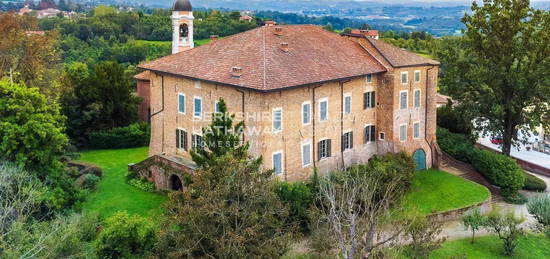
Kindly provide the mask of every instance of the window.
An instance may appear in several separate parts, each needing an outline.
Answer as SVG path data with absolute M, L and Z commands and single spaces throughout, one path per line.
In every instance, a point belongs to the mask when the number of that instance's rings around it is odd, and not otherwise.
M 283 115 L 282 108 L 274 108 L 272 112 L 272 132 L 280 132 L 282 129 L 282 119 Z
M 353 148 L 353 132 L 346 132 L 348 133 L 344 133 L 344 134 L 342 137 L 342 151 Z
M 177 149 L 181 149 L 186 151 L 188 150 L 187 137 L 187 133 L 186 131 L 181 129 L 177 129 L 176 132 L 176 145 Z
M 384 132 L 380 132 L 379 137 L 380 140 L 385 140 L 385 133 Z
M 320 121 L 326 121 L 328 118 L 328 101 L 325 97 L 325 99 L 321 99 L 319 102 L 319 117 Z
M 421 78 L 420 80 L 421 76 L 421 71 L 418 70 L 414 72 L 414 80 L 416 83 L 420 82 Z
M 216 101 L 215 104 L 215 113 L 219 113 L 221 110 L 220 106 L 220 102 L 218 101 Z
M 373 91 L 369 91 L 371 92 L 365 92 L 363 98 L 364 96 L 364 109 L 370 108 L 374 108 L 376 103 L 375 98 L 375 92 Z
M 193 115 L 196 117 L 202 117 L 202 98 L 200 97 L 194 97 L 194 111 Z
M 181 113 L 185 113 L 185 94 L 181 93 L 179 93 L 178 96 L 178 112 Z
M 408 107 L 408 92 L 406 91 L 401 91 L 400 94 L 400 109 L 407 109 Z
M 198 81 L 198 80 L 194 82 L 194 87 L 198 89 L 202 88 L 201 87 L 201 81 Z
M 366 83 L 368 84 L 372 83 L 372 74 L 371 76 L 370 74 L 366 76 Z
M 302 163 L 303 167 L 309 166 L 311 163 L 311 143 L 309 142 L 302 144 Z
M 376 139 L 376 134 L 375 126 L 373 125 L 368 125 L 365 127 L 364 136 L 364 143 L 371 142 L 375 141 Z
M 309 102 L 304 102 L 302 105 L 302 124 L 305 125 L 310 124 L 311 120 L 311 103 Z
M 283 173 L 283 165 L 282 156 L 282 152 L 276 152 L 272 154 L 272 166 L 275 174 L 279 175 L 279 174 Z
M 414 107 L 418 108 L 422 105 L 420 103 L 421 101 L 421 90 L 418 89 L 414 91 Z
M 407 140 L 407 126 L 406 124 L 402 124 L 401 126 L 400 124 L 399 133 L 400 141 L 402 141 L 402 142 Z
M 344 96 L 344 114 L 349 115 L 347 114 L 351 114 L 352 98 L 350 93 L 346 93 Z
M 325 139 L 318 142 L 318 160 L 323 160 L 321 159 L 327 158 L 331 156 L 331 140 L 329 139 Z
M 401 72 L 401 83 L 403 84 L 407 84 L 408 82 L 408 72 Z
M 415 122 L 413 125 L 413 138 L 417 139 L 420 138 L 420 122 Z
M 192 137 L 192 147 L 195 148 L 201 149 L 204 148 L 203 136 L 197 134 L 193 134 Z

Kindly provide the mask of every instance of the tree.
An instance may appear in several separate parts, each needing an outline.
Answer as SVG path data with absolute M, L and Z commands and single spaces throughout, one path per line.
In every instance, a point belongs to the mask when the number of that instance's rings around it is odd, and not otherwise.
M 411 242 L 408 246 L 408 251 L 410 258 L 428 258 L 430 253 L 435 250 L 439 248 L 446 238 L 439 236 L 442 231 L 442 223 L 434 220 L 430 220 L 424 215 L 417 213 L 412 219 L 409 226 L 405 231 L 405 237 L 409 238 Z
M 550 197 L 543 194 L 530 198 L 527 204 L 527 208 L 529 213 L 536 219 L 538 224 L 536 226 L 539 231 L 544 232 L 550 239 Z
M 483 226 L 485 222 L 485 218 L 481 213 L 479 208 L 475 208 L 475 209 L 469 211 L 461 217 L 462 222 L 466 230 L 470 229 L 472 232 L 472 236 L 471 243 L 474 243 L 475 236 L 475 232 L 478 230 Z
M 367 257 L 371 255 L 375 249 L 382 245 L 396 240 L 410 225 L 412 221 L 409 215 L 401 214 L 397 205 L 401 200 L 404 194 L 409 189 L 414 171 L 414 164 L 411 159 L 404 154 L 391 154 L 380 157 L 376 156 L 372 158 L 367 165 L 352 166 L 348 171 L 331 174 L 328 178 L 321 181 L 319 187 L 319 204 L 322 215 L 331 229 L 341 255 L 345 258 L 356 258 L 360 252 Z M 383 238 L 376 238 L 376 233 L 380 233 L 384 232 Z
M 218 161 L 216 158 L 229 154 L 238 159 L 245 159 L 249 156 L 248 154 L 249 142 L 242 143 L 242 139 L 240 133 L 244 133 L 244 123 L 243 121 L 233 125 L 235 115 L 227 113 L 227 107 L 224 100 L 220 99 L 218 103 L 218 111 L 214 114 L 212 123 L 208 127 L 203 129 L 203 142 L 199 148 L 193 148 L 190 155 L 199 168 L 206 169 Z
M 192 183 L 182 192 L 174 192 L 169 195 L 169 200 L 166 204 L 168 217 L 161 232 L 159 250 L 161 257 L 180 258 L 184 257 L 239 258 L 270 258 L 279 257 L 287 251 L 290 241 L 290 236 L 294 228 L 288 225 L 285 220 L 288 216 L 288 210 L 277 198 L 273 190 L 272 171 L 264 171 L 260 169 L 261 161 L 249 159 L 244 160 L 229 153 L 221 157 L 215 157 L 216 162 L 203 170 L 198 170 L 192 178 Z
M 26 169 L 39 172 L 44 177 L 60 168 L 59 156 L 63 153 L 68 142 L 67 138 L 64 134 L 64 118 L 61 114 L 59 105 L 55 103 L 48 103 L 45 97 L 35 88 L 29 88 L 22 84 L 11 83 L 3 79 L 0 83 L 0 159 L 3 159 L 14 162 Z
M 464 15 L 463 21 L 466 27 L 463 45 L 464 49 L 465 61 L 460 63 L 461 67 L 454 76 L 460 80 L 449 81 L 448 87 L 457 101 L 477 120 L 476 125 L 485 133 L 503 138 L 503 153 L 509 156 L 512 144 L 518 143 L 518 131 L 534 131 L 535 127 L 542 123 L 542 118 L 550 114 L 550 75 L 546 72 L 550 70 L 550 12 L 531 8 L 528 0 L 486 0 L 481 7 L 475 1 L 471 8 L 473 13 Z
M 525 219 L 516 217 L 513 211 L 505 214 L 502 214 L 499 209 L 494 209 L 487 217 L 484 226 L 490 231 L 495 233 L 503 242 L 503 246 L 505 255 L 508 256 L 512 255 L 514 251 L 517 246 L 519 238 L 524 235 L 523 229 L 519 225 L 526 220 Z

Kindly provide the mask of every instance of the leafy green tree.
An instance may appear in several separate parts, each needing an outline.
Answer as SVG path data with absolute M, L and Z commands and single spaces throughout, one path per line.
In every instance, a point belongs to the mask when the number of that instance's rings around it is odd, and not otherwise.
M 484 223 L 485 228 L 494 233 L 503 241 L 504 254 L 508 256 L 512 255 L 514 251 L 518 244 L 518 239 L 525 234 L 520 225 L 526 219 L 516 217 L 513 211 L 508 213 L 504 214 L 497 208 L 492 211 L 487 217 Z
M 485 222 L 485 218 L 481 213 L 479 208 L 474 209 L 469 211 L 461 217 L 462 222 L 467 231 L 469 228 L 472 232 L 472 236 L 471 243 L 474 243 L 475 236 L 475 232 L 481 228 L 484 224 Z
M 223 258 L 272 258 L 279 257 L 287 251 L 290 243 L 290 238 L 293 228 L 287 225 L 285 220 L 288 216 L 288 210 L 278 199 L 273 191 L 272 176 L 272 171 L 264 171 L 260 169 L 261 161 L 249 159 L 244 160 L 229 153 L 221 157 L 215 157 L 216 162 L 206 169 L 197 171 L 192 179 L 192 183 L 182 192 L 174 192 L 169 195 L 169 200 L 166 204 L 168 216 L 160 235 L 159 252 L 161 257 L 181 258 L 185 257 L 196 258 L 200 257 Z
M 22 84 L 11 83 L 4 79 L 0 83 L 0 159 L 12 161 L 27 169 L 32 170 L 45 174 L 60 168 L 59 157 L 63 152 L 68 142 L 66 135 L 64 135 L 64 124 L 65 118 L 61 115 L 58 103 L 49 103 L 43 95 L 39 93 L 37 88 L 29 88 Z
M 248 156 L 249 142 L 242 143 L 241 135 L 244 131 L 244 123 L 243 121 L 233 125 L 235 115 L 227 113 L 227 107 L 224 100 L 220 99 L 218 103 L 218 112 L 214 114 L 212 123 L 208 127 L 203 129 L 203 143 L 202 147 L 191 149 L 191 156 L 193 160 L 199 168 L 206 169 L 219 161 L 216 158 L 229 154 L 238 159 L 247 159 L 249 155 Z
M 529 0 L 485 0 L 481 6 L 474 2 L 471 7 L 472 11 L 464 16 L 463 21 L 466 27 L 463 45 L 464 52 L 459 52 L 455 55 L 463 55 L 453 76 L 461 80 L 447 80 L 449 90 L 453 96 L 477 122 L 477 126 L 484 132 L 503 138 L 503 153 L 509 156 L 513 144 L 518 142 L 518 131 L 534 130 L 550 112 L 550 78 L 550 12 L 531 8 Z

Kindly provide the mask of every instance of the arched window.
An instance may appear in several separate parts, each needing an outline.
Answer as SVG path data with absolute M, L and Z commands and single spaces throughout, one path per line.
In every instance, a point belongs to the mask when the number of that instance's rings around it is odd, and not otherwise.
M 189 33 L 188 26 L 188 25 L 184 23 L 180 25 L 179 30 L 179 34 L 181 38 L 185 38 L 188 37 L 188 31 Z

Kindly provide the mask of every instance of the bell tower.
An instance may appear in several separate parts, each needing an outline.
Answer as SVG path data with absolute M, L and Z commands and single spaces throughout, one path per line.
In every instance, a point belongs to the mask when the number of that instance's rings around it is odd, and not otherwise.
M 190 49 L 194 48 L 193 35 L 193 22 L 194 18 L 191 3 L 187 0 L 175 0 L 173 7 L 172 17 L 171 15 L 173 33 L 172 54 L 174 54 Z

